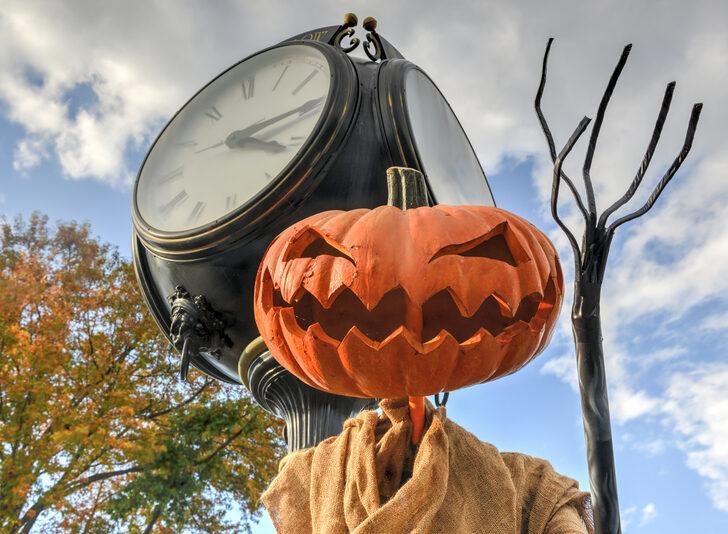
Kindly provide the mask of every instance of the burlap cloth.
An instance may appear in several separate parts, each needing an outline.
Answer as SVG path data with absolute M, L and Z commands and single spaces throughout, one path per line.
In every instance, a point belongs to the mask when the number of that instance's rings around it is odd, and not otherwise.
M 501 453 L 493 446 L 483 442 L 447 418 L 444 407 L 435 409 L 428 401 L 426 409 L 425 433 L 416 452 L 410 445 L 412 425 L 409 417 L 407 399 L 381 401 L 382 416 L 371 410 L 345 422 L 342 434 L 324 441 L 316 447 L 293 452 L 281 461 L 279 474 L 262 497 L 279 534 L 341 534 L 346 533 L 367 534 L 444 533 L 545 534 L 593 533 L 587 519 L 589 512 L 585 505 L 588 493 L 579 491 L 577 482 L 556 473 L 547 461 L 516 453 Z

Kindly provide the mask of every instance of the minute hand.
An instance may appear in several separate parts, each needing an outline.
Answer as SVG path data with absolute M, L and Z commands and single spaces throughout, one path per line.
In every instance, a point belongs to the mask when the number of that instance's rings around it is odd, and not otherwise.
M 323 103 L 325 97 L 314 99 L 312 99 L 293 109 L 261 122 L 256 123 L 245 128 L 234 132 L 238 137 L 246 137 L 250 136 L 272 124 L 273 124 L 296 113 L 303 114 L 312 110 Z

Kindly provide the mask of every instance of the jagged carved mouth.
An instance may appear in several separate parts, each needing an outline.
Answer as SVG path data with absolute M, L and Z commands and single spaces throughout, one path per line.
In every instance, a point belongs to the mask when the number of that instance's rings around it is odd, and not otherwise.
M 329 308 L 325 308 L 314 296 L 303 288 L 299 289 L 292 303 L 287 302 L 276 288 L 273 292 L 272 305 L 282 313 L 291 308 L 298 325 L 303 332 L 316 323 L 320 325 L 325 334 L 334 340 L 341 341 L 354 326 L 373 342 L 382 342 L 403 325 L 422 343 L 434 339 L 443 329 L 462 344 L 474 337 L 482 328 L 495 337 L 509 327 L 519 322 L 530 324 L 531 328 L 540 329 L 541 325 L 533 324 L 535 319 L 546 316 L 555 303 L 556 295 L 553 280 L 549 280 L 543 297 L 538 294 L 528 295 L 521 300 L 516 310 L 511 310 L 504 300 L 493 294 L 484 299 L 477 311 L 469 316 L 463 314 L 450 290 L 444 289 L 431 297 L 420 307 L 412 303 L 404 289 L 398 287 L 386 293 L 372 310 L 368 310 L 355 293 L 345 287 L 333 301 Z

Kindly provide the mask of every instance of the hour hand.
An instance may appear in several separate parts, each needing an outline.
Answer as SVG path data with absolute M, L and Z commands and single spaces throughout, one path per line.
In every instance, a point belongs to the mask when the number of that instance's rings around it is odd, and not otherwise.
M 241 130 L 233 132 L 226 138 L 225 143 L 229 148 L 239 148 L 250 147 L 259 148 L 273 152 L 279 152 L 286 149 L 286 147 L 275 140 L 269 141 L 262 140 L 251 136 L 240 135 Z
M 324 103 L 326 97 L 321 97 L 307 101 L 295 108 L 282 113 L 269 119 L 261 121 L 240 130 L 236 130 L 233 134 L 237 133 L 242 136 L 250 136 L 263 129 L 290 116 L 297 114 L 300 116 L 311 111 Z

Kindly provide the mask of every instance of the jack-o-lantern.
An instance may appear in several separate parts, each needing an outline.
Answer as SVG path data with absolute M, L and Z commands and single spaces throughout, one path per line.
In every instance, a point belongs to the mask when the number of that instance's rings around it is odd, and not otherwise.
M 528 222 L 504 210 L 492 207 L 442 205 L 405 210 L 392 206 L 346 211 L 330 211 L 311 216 L 288 228 L 272 242 L 259 268 L 255 290 L 255 317 L 259 329 L 273 356 L 286 368 L 309 385 L 340 395 L 371 397 L 425 396 L 491 380 L 520 369 L 547 345 L 562 302 L 563 282 L 558 257 L 548 238 Z

